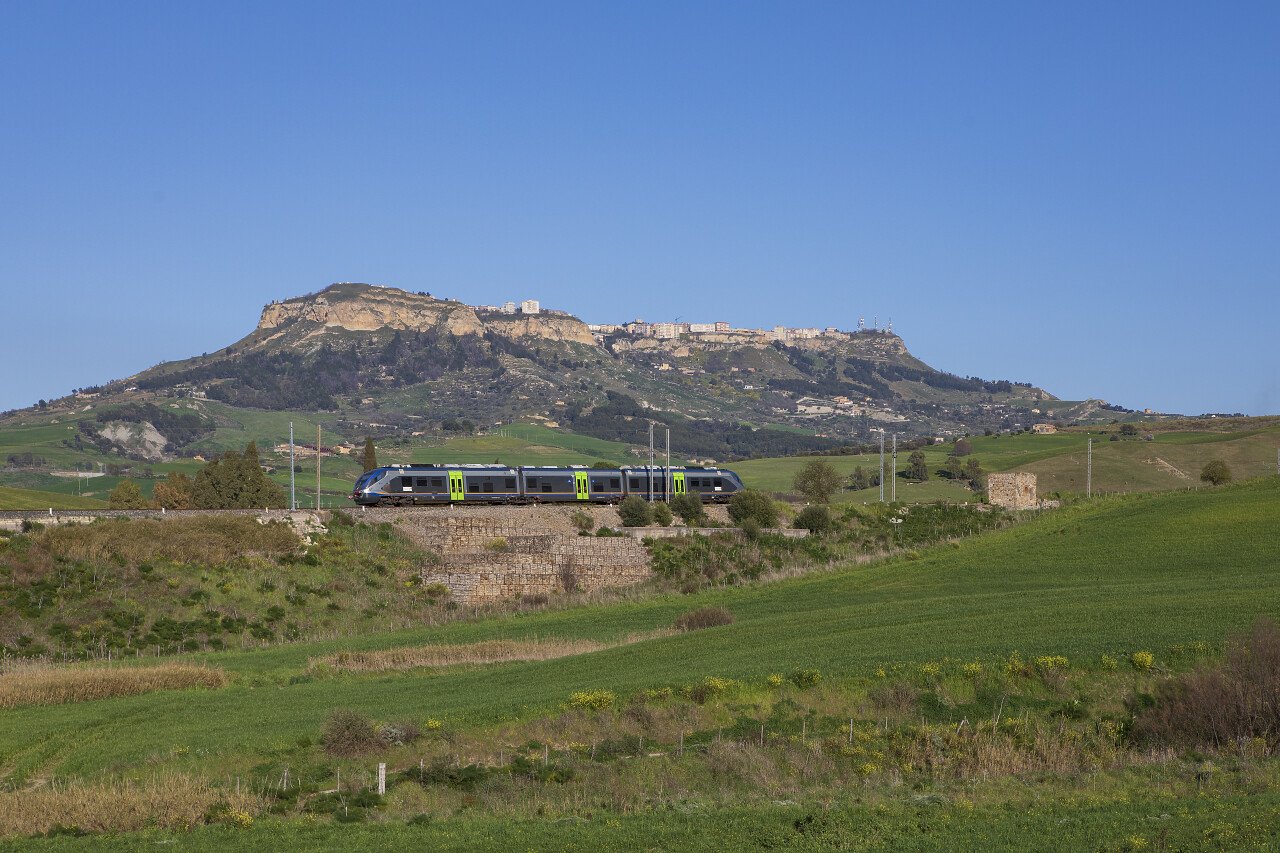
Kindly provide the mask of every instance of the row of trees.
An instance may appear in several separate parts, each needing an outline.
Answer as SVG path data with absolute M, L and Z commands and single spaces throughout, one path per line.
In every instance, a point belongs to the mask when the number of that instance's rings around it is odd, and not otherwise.
M 794 490 L 809 500 L 818 503 L 827 503 L 835 492 L 845 485 L 854 490 L 861 490 L 878 486 L 880 482 L 880 472 L 858 466 L 847 479 L 840 474 L 836 468 L 824 459 L 813 459 L 795 474 L 792 485 Z M 981 488 L 984 473 L 977 459 L 971 458 L 962 462 L 959 456 L 951 455 L 939 473 L 943 476 L 955 480 L 967 480 L 972 488 Z M 923 451 L 917 450 L 908 456 L 907 467 L 899 474 L 907 479 L 926 482 L 930 477 L 927 459 Z
M 229 451 L 207 463 L 193 479 L 180 471 L 171 472 L 165 480 L 156 484 L 151 501 L 147 499 L 132 479 L 123 480 L 109 495 L 109 506 L 113 509 L 231 509 L 282 508 L 287 506 L 287 499 L 283 489 L 263 473 L 255 441 L 250 441 L 243 453 Z

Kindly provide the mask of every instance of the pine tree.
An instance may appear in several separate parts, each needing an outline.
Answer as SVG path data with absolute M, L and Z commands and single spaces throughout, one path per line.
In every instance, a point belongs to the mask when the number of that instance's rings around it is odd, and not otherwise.
M 228 450 L 222 457 L 211 461 L 197 473 L 192 491 L 192 507 L 200 509 L 229 508 L 284 508 L 287 503 L 283 489 L 263 473 L 255 442 L 251 441 L 242 455 Z
M 363 464 L 363 470 L 368 471 L 373 470 L 379 467 L 377 461 L 375 448 L 371 437 L 367 437 L 364 449 Z

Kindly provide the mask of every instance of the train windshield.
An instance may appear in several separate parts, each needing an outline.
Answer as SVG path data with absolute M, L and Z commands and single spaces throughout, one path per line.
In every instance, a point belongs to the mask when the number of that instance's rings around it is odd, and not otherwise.
M 364 473 L 356 482 L 353 491 L 359 492 L 375 479 L 379 472 L 376 470 Z

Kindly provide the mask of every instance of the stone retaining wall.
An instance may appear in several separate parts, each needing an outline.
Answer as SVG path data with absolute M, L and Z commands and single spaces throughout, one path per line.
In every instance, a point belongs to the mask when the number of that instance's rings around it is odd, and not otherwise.
M 520 596 L 543 595 L 630 585 L 650 578 L 649 553 L 639 541 L 629 538 L 603 538 L 580 536 L 571 517 L 576 511 L 585 511 L 599 524 L 618 524 L 616 511 L 607 507 L 525 507 L 445 507 L 404 510 L 369 510 L 363 519 L 375 523 L 390 522 L 420 545 L 442 556 L 440 564 L 424 566 L 419 575 L 424 584 L 444 584 L 459 603 L 474 605 Z

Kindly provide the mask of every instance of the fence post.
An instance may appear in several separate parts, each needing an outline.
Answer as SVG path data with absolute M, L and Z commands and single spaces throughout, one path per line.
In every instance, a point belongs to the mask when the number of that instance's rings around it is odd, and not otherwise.
M 379 763 L 378 768 L 377 786 L 379 795 L 384 795 L 386 787 L 386 763 Z

